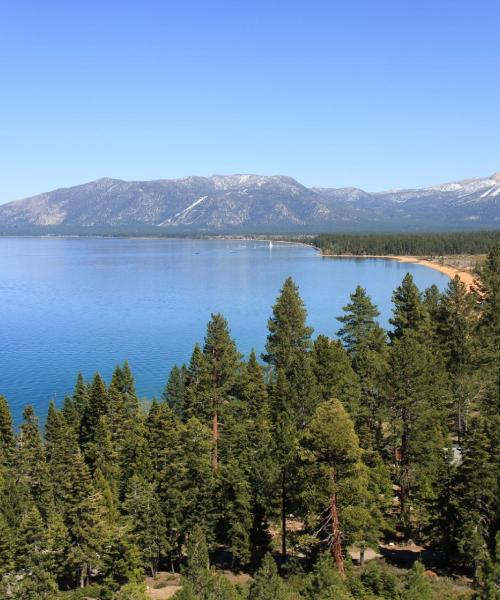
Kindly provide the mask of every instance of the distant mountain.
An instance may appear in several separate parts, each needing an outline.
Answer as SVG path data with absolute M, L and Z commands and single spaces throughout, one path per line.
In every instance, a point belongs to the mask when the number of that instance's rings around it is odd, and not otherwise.
M 0 233 L 48 233 L 121 232 L 207 233 L 385 231 L 500 229 L 500 173 L 484 178 L 472 179 L 419 189 L 397 190 L 379 193 L 369 193 L 357 188 L 307 188 L 290 177 L 278 176 L 239 175 L 131 182 L 106 178 L 70 188 L 63 188 L 0 206 Z

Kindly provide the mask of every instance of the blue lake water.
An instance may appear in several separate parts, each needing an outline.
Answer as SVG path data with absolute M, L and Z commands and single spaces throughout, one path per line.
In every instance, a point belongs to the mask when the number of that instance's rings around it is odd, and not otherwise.
M 436 283 L 443 290 L 449 280 L 444 274 L 421 266 L 380 259 L 323 259 L 310 247 L 276 243 L 271 250 L 265 242 L 194 240 L 126 239 L 0 238 L 0 393 L 8 398 L 14 417 L 18 423 L 23 404 L 32 403 L 43 420 L 50 398 L 59 403 L 72 388 L 79 369 L 89 379 L 97 369 L 108 381 L 115 364 L 128 359 L 135 376 L 139 395 L 147 397 L 160 394 L 172 365 L 189 360 L 195 341 L 203 342 L 204 331 L 211 312 L 223 312 L 241 352 L 247 354 L 253 346 L 260 353 L 265 345 L 267 320 L 284 279 L 290 274 L 298 284 L 316 334 L 334 335 L 339 326 L 336 319 L 357 284 L 364 286 L 379 307 L 381 324 L 386 325 L 391 312 L 391 294 L 408 271 L 412 273 L 417 284 L 422 289 Z

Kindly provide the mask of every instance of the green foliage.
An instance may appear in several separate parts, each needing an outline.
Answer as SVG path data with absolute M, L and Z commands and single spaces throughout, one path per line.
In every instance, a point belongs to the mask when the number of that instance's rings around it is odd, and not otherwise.
M 309 576 L 305 585 L 304 596 L 305 600 L 327 600 L 334 598 L 337 600 L 354 600 L 340 576 L 329 554 L 323 553 L 319 558 L 314 567 L 313 571 Z
M 402 595 L 402 600 L 433 600 L 433 596 L 431 584 L 425 575 L 424 568 L 420 562 L 416 561 L 413 565 L 407 577 L 407 580 Z
M 249 600 L 270 600 L 271 598 L 275 600 L 293 600 L 298 598 L 286 584 L 279 575 L 276 564 L 271 554 L 266 554 L 260 568 L 256 573 L 249 592 Z
M 500 246 L 492 249 L 470 293 L 457 278 L 442 295 L 432 286 L 422 295 L 408 274 L 395 292 L 390 344 L 376 320 L 378 311 L 362 288 L 356 288 L 344 310 L 340 342 L 321 335 L 312 343 L 305 306 L 292 279 L 287 279 L 274 306 L 262 368 L 253 351 L 243 363 L 223 315 L 211 315 L 203 347 L 195 346 L 189 366 L 172 369 L 161 403 L 154 400 L 148 409 L 139 405 L 129 364 L 117 366 L 108 387 L 97 373 L 89 385 L 79 374 L 73 395 L 65 398 L 62 408 L 49 404 L 43 439 L 32 407 L 26 407 L 18 434 L 14 434 L 7 401 L 0 395 L 0 597 L 8 599 L 56 599 L 59 586 L 63 598 L 144 599 L 144 571 L 154 576 L 162 569 L 183 570 L 183 587 L 176 597 L 186 600 L 286 600 L 313 599 L 406 600 L 453 596 L 456 590 L 443 579 L 431 586 L 418 563 L 402 584 L 391 569 L 372 563 L 358 571 L 343 563 L 349 546 L 372 548 L 392 532 L 445 549 L 449 568 L 458 564 L 475 575 L 478 600 L 498 597 L 498 549 L 494 541 L 500 519 L 500 357 Z M 209 565 L 209 552 L 218 564 L 251 571 L 262 561 L 247 594 Z M 281 541 L 282 578 L 269 550 Z M 290 531 L 292 520 L 304 530 Z M 326 545 L 331 553 L 317 556 Z
M 323 402 L 335 396 L 340 399 L 352 415 L 358 414 L 360 409 L 360 401 L 361 391 L 359 379 L 352 366 L 350 358 L 339 342 L 328 339 L 326 336 L 320 335 L 314 342 L 312 352 L 312 368 L 318 384 Z
M 304 241 L 313 244 L 327 254 L 350 254 L 359 256 L 368 255 L 376 255 L 380 256 L 395 255 L 421 256 L 426 255 L 438 256 L 460 254 L 485 254 L 500 242 L 500 233 L 496 231 L 483 231 L 481 232 L 407 234 L 402 233 L 394 234 L 375 234 L 371 235 L 343 234 L 325 234 Z
M 273 315 L 268 321 L 268 327 L 269 333 L 266 345 L 266 354 L 262 356 L 266 362 L 272 365 L 277 369 L 282 369 L 288 374 L 292 368 L 297 356 L 302 354 L 310 349 L 311 345 L 310 339 L 313 329 L 306 325 L 307 312 L 299 293 L 298 287 L 290 277 L 285 281 L 278 298 L 273 308 Z
M 416 335 L 422 337 L 427 323 L 427 318 L 428 314 L 422 301 L 421 294 L 414 282 L 411 274 L 407 273 L 404 278 L 401 285 L 397 288 L 393 294 L 393 302 L 394 304 L 393 317 L 389 320 L 394 329 L 389 332 L 389 337 L 394 341 L 401 338 L 406 331 L 410 331 Z
M 344 315 L 337 318 L 344 326 L 337 333 L 348 352 L 352 354 L 356 354 L 360 352 L 379 331 L 380 327 L 376 320 L 380 314 L 377 308 L 371 301 L 364 288 L 357 286 L 355 292 L 349 296 L 352 302 L 343 307 Z

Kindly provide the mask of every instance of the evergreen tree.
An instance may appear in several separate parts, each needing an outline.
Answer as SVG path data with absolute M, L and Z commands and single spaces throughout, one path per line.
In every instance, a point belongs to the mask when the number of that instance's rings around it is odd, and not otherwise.
M 383 429 L 387 416 L 387 389 L 388 351 L 384 334 L 380 344 L 376 341 L 372 344 L 370 339 L 355 356 L 353 362 L 354 369 L 358 376 L 360 384 L 360 400 L 355 423 L 362 447 L 368 450 L 384 451 L 384 434 Z M 373 330 L 372 335 L 378 335 L 377 330 Z
M 174 366 L 171 371 L 166 385 L 162 394 L 162 400 L 167 403 L 177 416 L 181 418 L 183 417 L 186 401 L 186 388 L 187 370 L 184 364 L 179 368 L 178 366 Z
M 322 402 L 333 397 L 339 398 L 354 417 L 359 411 L 360 394 L 361 392 L 359 379 L 352 367 L 350 359 L 340 342 L 331 340 L 321 334 L 314 342 L 312 353 L 312 359 L 313 371 L 320 389 Z
M 93 443 L 95 433 L 100 417 L 106 416 L 108 407 L 108 401 L 106 385 L 98 373 L 96 373 L 92 382 L 89 395 L 88 400 L 84 408 L 81 422 L 80 435 L 80 443 L 85 453 L 89 444 Z
M 66 395 L 63 402 L 62 413 L 67 425 L 72 428 L 75 432 L 79 432 L 80 424 L 80 415 L 77 410 L 74 400 L 71 396 Z
M 188 420 L 182 431 L 182 450 L 187 469 L 185 479 L 186 483 L 185 494 L 184 515 L 182 521 L 183 535 L 192 530 L 196 526 L 201 527 L 209 542 L 213 541 L 215 526 L 218 519 L 215 504 L 215 474 L 212 467 L 212 443 L 210 430 L 194 417 Z
M 53 509 L 53 492 L 44 449 L 41 438 L 37 419 L 31 406 L 27 406 L 23 412 L 24 421 L 21 427 L 17 444 L 16 465 L 16 474 L 17 482 L 25 488 L 43 517 L 46 518 Z
M 233 400 L 225 412 L 225 423 L 221 438 L 221 460 L 226 464 L 237 461 L 245 485 L 248 484 L 251 500 L 252 525 L 250 535 L 253 556 L 256 560 L 269 544 L 268 521 L 273 513 L 276 494 L 276 484 L 277 472 L 274 453 L 274 443 L 267 387 L 265 382 L 263 369 L 258 363 L 254 352 L 252 352 L 237 385 L 237 399 Z
M 273 308 L 273 315 L 268 321 L 268 327 L 269 333 L 266 345 L 266 353 L 262 356 L 266 362 L 274 366 L 277 370 L 282 369 L 287 375 L 296 361 L 296 356 L 309 351 L 311 347 L 310 338 L 314 329 L 306 325 L 307 312 L 299 293 L 298 287 L 290 276 L 285 282 Z
M 235 344 L 230 335 L 227 322 L 221 314 L 213 314 L 207 326 L 203 355 L 199 392 L 209 410 L 211 416 L 212 436 L 212 463 L 215 471 L 218 465 L 219 421 L 224 404 L 229 400 L 237 379 L 241 356 L 238 352 Z
M 128 530 L 124 527 L 114 527 L 113 535 L 106 548 L 103 564 L 104 584 L 104 588 L 116 591 L 123 586 L 129 584 L 138 584 L 142 582 L 144 575 L 141 566 L 141 559 L 139 549 L 135 544 Z
M 0 514 L 0 580 L 12 570 L 14 566 L 14 538 L 13 533 L 9 525 L 1 512 Z
M 189 586 L 193 593 L 195 598 L 207 598 L 207 592 L 210 588 L 211 579 L 209 559 L 207 544 L 203 529 L 199 526 L 194 526 L 190 532 L 188 537 L 186 550 L 187 554 L 187 564 L 183 571 L 183 578 Z
M 336 333 L 342 341 L 344 346 L 349 353 L 354 355 L 367 345 L 369 339 L 373 337 L 374 333 L 379 331 L 380 327 L 376 320 L 380 314 L 377 307 L 372 303 L 371 299 L 366 293 L 364 288 L 357 286 L 355 292 L 350 295 L 351 302 L 343 307 L 344 315 L 337 318 L 344 326 Z
M 446 378 L 428 349 L 415 338 L 412 331 L 406 331 L 400 339 L 395 339 L 390 355 L 388 383 L 389 389 L 391 440 L 394 456 L 396 482 L 400 488 L 400 517 L 405 526 L 410 527 L 410 509 L 413 505 L 412 528 L 417 529 L 426 523 L 426 504 L 435 498 L 437 487 L 437 477 L 444 448 L 448 446 L 446 431 L 446 416 L 449 397 Z M 421 514 L 415 509 L 419 506 Z
M 146 438 L 150 461 L 153 467 L 153 479 L 156 483 L 156 489 L 165 523 L 165 536 L 162 542 L 165 551 L 169 554 L 172 562 L 174 552 L 178 547 L 182 538 L 183 524 L 187 499 L 185 491 L 186 485 L 186 476 L 188 469 L 184 455 L 183 440 L 183 429 L 181 423 L 172 410 L 167 404 L 153 402 L 146 423 Z
M 457 552 L 465 565 L 473 564 L 476 570 L 489 559 L 489 550 L 494 548 L 495 535 L 498 527 L 498 471 L 493 463 L 498 459 L 486 431 L 484 420 L 480 417 L 473 417 L 465 436 L 462 448 L 462 461 L 456 470 L 452 488 L 451 509 L 445 524 L 452 539 L 453 549 Z
M 89 400 L 88 388 L 84 380 L 82 373 L 80 372 L 77 377 L 72 399 L 73 401 L 74 407 L 81 421 Z
M 428 315 L 423 304 L 420 292 L 414 282 L 411 274 L 407 273 L 404 278 L 401 285 L 397 288 L 393 294 L 393 304 L 394 302 L 393 317 L 389 321 L 394 328 L 389 334 L 391 341 L 401 338 L 405 331 L 409 330 L 422 337 L 425 330 L 428 324 Z
M 0 481 L 1 479 L 1 473 L 4 468 L 11 465 L 14 453 L 15 441 L 12 424 L 12 420 L 7 401 L 4 397 L 0 395 Z
M 203 353 L 198 343 L 194 347 L 186 373 L 185 386 L 185 396 L 183 414 L 183 420 L 186 421 L 193 416 L 205 422 L 210 419 L 210 414 L 207 406 L 205 406 L 200 397 L 199 390 L 201 381 L 204 359 Z
M 362 454 L 352 421 L 339 400 L 333 399 L 319 405 L 313 418 L 303 434 L 301 455 L 303 463 L 302 473 L 306 482 L 302 497 L 307 513 L 306 518 L 314 530 L 319 530 L 322 538 L 327 540 L 337 568 L 341 576 L 345 576 L 343 553 L 343 541 L 349 529 L 351 537 L 355 537 L 357 528 L 366 527 L 370 519 L 367 469 L 361 462 Z
M 443 295 L 439 308 L 437 326 L 437 332 L 441 350 L 445 359 L 447 368 L 451 376 L 455 408 L 456 431 L 459 439 L 463 436 L 466 427 L 471 398 L 474 394 L 473 387 L 478 387 L 471 384 L 471 374 L 473 363 L 473 335 L 476 324 L 476 303 L 474 297 L 468 291 L 464 284 L 457 275 L 449 284 L 447 289 Z
M 279 576 L 276 564 L 271 554 L 266 554 L 264 558 L 261 566 L 256 573 L 249 592 L 249 600 L 281 600 L 298 600 L 299 596 L 293 592 L 286 584 L 283 579 Z
M 402 600 L 433 600 L 433 594 L 430 581 L 426 578 L 423 565 L 417 560 L 413 565 L 406 582 L 405 588 L 402 595 Z
M 138 400 L 135 388 L 135 382 L 131 370 L 127 361 L 126 360 L 121 368 L 119 365 L 115 368 L 110 385 L 114 387 L 122 397 L 126 412 L 130 416 L 136 414 L 138 409 Z
M 103 568 L 104 550 L 110 538 L 110 532 L 107 527 L 105 509 L 100 494 L 93 492 L 75 505 L 72 514 L 72 526 L 70 530 L 71 546 L 68 555 L 68 563 L 77 574 L 80 587 L 83 587 L 90 582 L 91 575 L 94 570 Z
M 250 532 L 253 522 L 251 508 L 251 498 L 250 487 L 245 478 L 236 460 L 232 460 L 227 464 L 223 465 L 221 469 L 221 488 L 220 492 L 222 509 L 222 518 L 225 535 L 233 557 L 233 563 L 237 565 L 245 565 L 249 563 L 251 557 Z
M 127 493 L 123 505 L 124 510 L 130 519 L 130 525 L 135 541 L 141 554 L 143 567 L 149 571 L 153 577 L 157 574 L 161 558 L 166 553 L 165 540 L 167 536 L 165 518 L 162 511 L 160 501 L 155 491 L 155 485 L 146 481 L 135 474 L 129 481 Z
M 478 370 L 478 376 L 481 383 L 478 394 L 481 408 L 485 414 L 496 416 L 500 415 L 500 362 L 499 358 L 500 320 L 500 244 L 497 244 L 488 255 L 487 259 L 479 270 L 474 292 L 479 303 L 480 313 L 480 319 L 478 323 L 476 338 L 476 362 Z
M 52 483 L 55 505 L 58 510 L 65 514 L 72 502 L 72 497 L 74 493 L 73 460 L 74 455 L 79 452 L 76 432 L 67 422 L 63 414 L 56 411 L 52 402 L 49 409 L 45 427 L 45 449 L 50 477 Z
M 305 600 L 328 600 L 334 598 L 337 600 L 353 600 L 353 596 L 348 591 L 338 570 L 330 555 L 325 553 L 321 554 L 314 567 L 313 571 L 307 580 L 304 593 Z

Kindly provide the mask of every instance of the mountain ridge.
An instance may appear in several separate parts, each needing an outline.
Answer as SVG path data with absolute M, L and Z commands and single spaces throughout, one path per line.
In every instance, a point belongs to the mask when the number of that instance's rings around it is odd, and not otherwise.
M 0 205 L 0 233 L 8 233 L 34 229 L 42 233 L 46 230 L 67 230 L 73 228 L 89 231 L 93 228 L 148 228 L 168 233 L 228 233 L 265 232 L 396 231 L 500 228 L 500 172 L 487 177 L 461 180 L 426 187 L 370 192 L 354 187 L 335 188 L 307 187 L 290 176 L 280 175 L 265 176 L 254 174 L 215 175 L 144 181 L 129 181 L 105 177 L 75 186 L 61 188 Z

